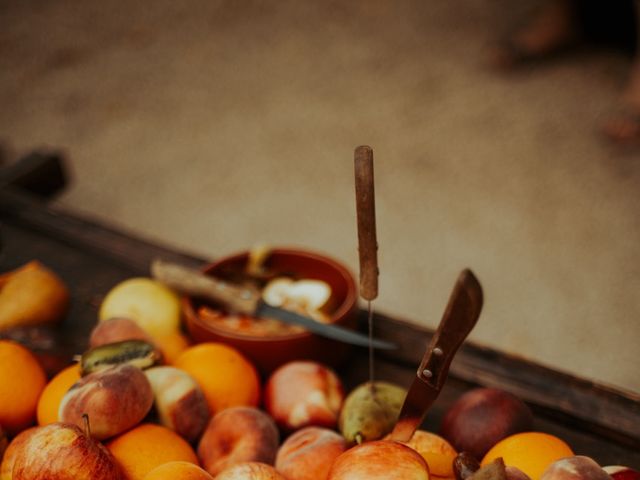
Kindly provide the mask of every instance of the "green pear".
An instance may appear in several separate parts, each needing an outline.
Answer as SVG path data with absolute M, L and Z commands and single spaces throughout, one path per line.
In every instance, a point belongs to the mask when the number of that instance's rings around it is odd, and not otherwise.
M 380 439 L 390 433 L 396 423 L 407 393 L 406 389 L 388 382 L 376 381 L 363 383 L 351 391 L 345 400 L 339 419 L 339 429 L 349 444 L 359 443 Z

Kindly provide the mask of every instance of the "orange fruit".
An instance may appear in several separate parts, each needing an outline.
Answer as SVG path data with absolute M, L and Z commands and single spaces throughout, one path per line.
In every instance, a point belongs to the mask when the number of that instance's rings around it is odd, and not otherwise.
M 67 367 L 54 376 L 46 385 L 40 396 L 37 406 L 37 421 L 39 425 L 44 425 L 58 421 L 58 412 L 61 400 L 65 394 L 74 383 L 80 379 L 80 371 L 79 364 L 75 364 Z
M 219 411 L 232 406 L 258 406 L 260 398 L 260 380 L 256 369 L 253 364 L 236 349 L 221 343 L 209 342 L 200 344 L 187 348 L 176 360 L 174 366 L 187 372 L 194 378 L 202 390 L 212 413 Z
M 166 364 L 173 365 L 180 354 L 190 346 L 190 340 L 187 336 L 177 330 L 176 332 L 154 337 L 153 342 L 162 353 Z
M 453 460 L 457 457 L 457 452 L 448 441 L 436 434 L 422 430 L 417 430 L 414 434 L 410 441 L 405 444 L 417 451 L 425 460 L 429 466 L 430 475 L 440 477 L 454 477 L 453 464 Z
M 213 480 L 213 477 L 203 469 L 191 463 L 183 461 L 171 461 L 155 468 L 144 477 L 144 480 L 164 480 L 168 479 L 177 480 Z
M 0 340 L 0 400 L 0 424 L 11 437 L 35 422 L 38 399 L 46 384 L 47 380 L 45 372 L 35 355 L 25 347 L 17 343 L 6 340 Z
M 558 459 L 575 455 L 568 444 L 556 436 L 540 432 L 523 432 L 508 437 L 495 444 L 487 453 L 480 463 L 483 466 L 502 456 L 504 463 L 508 466 L 513 466 L 518 468 L 528 475 L 532 480 L 537 480 L 548 466 Z
M 143 423 L 109 441 L 106 445 L 123 471 L 126 480 L 143 480 L 148 473 L 160 465 L 173 461 L 184 461 L 198 465 L 198 459 L 191 445 L 176 433 L 168 428 L 153 423 Z

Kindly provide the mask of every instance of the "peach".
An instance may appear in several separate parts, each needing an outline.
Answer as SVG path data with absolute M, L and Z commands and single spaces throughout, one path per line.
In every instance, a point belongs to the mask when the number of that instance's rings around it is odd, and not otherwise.
M 195 380 L 186 372 L 177 368 L 168 366 L 160 366 L 144 370 L 153 391 L 155 408 L 161 424 L 173 430 L 190 442 L 196 442 L 207 425 L 210 418 L 210 414 L 206 398 Z
M 429 466 L 430 472 L 432 476 L 443 477 L 454 477 L 454 463 L 457 453 L 453 447 L 443 438 L 433 433 L 422 430 L 417 430 L 409 441 L 405 444 L 419 453 L 425 460 Z
M 113 317 L 97 323 L 91 332 L 89 340 L 89 346 L 93 348 L 102 345 L 128 340 L 142 340 L 153 344 L 153 342 L 150 335 L 134 321 L 125 317 Z
M 12 472 L 13 480 L 122 480 L 122 473 L 109 451 L 102 444 L 90 437 L 76 425 L 57 422 L 48 425 L 35 428 L 19 446 L 16 452 Z
M 277 453 L 275 464 L 276 469 L 288 480 L 325 480 L 331 466 L 335 459 L 347 449 L 346 440 L 339 434 L 332 430 L 320 427 L 309 426 L 299 430 L 287 438 L 280 447 Z
M 275 468 L 267 464 L 256 462 L 243 462 L 230 467 L 215 477 L 216 480 L 286 480 Z
M 611 480 L 610 476 L 599 464 L 590 457 L 579 455 L 562 458 L 551 463 L 541 475 L 540 480 Z
M 292 431 L 307 426 L 318 426 L 332 428 L 336 426 L 340 410 L 344 401 L 344 392 L 342 384 L 338 376 L 328 367 L 320 363 L 309 361 L 292 361 L 280 367 L 272 373 L 266 383 L 264 403 L 267 411 L 284 431 Z
M 213 477 L 223 470 L 237 463 L 254 461 L 273 465 L 277 453 L 279 442 L 279 433 L 276 425 L 272 418 L 264 412 L 254 407 L 238 406 L 224 409 L 213 416 L 206 428 L 198 444 L 197 453 L 201 464 Z
M 59 420 L 71 423 L 84 427 L 83 415 L 87 415 L 89 419 L 91 434 L 94 438 L 102 440 L 118 434 L 132 427 L 138 423 L 145 417 L 152 407 L 154 398 L 151 386 L 144 373 L 138 368 L 128 364 L 124 364 L 90 374 L 82 378 L 72 386 L 62 399 L 59 409 Z
M 420 454 L 403 444 L 398 442 L 383 440 L 377 440 L 358 445 L 341 454 L 334 462 L 329 472 L 327 480 L 430 480 L 429 469 L 427 464 Z

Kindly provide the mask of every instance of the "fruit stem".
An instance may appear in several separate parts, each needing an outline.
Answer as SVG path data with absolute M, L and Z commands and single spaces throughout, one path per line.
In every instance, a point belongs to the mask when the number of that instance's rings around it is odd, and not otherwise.
M 83 413 L 82 416 L 84 424 L 84 432 L 87 437 L 91 437 L 91 431 L 89 417 L 87 413 Z
M 362 444 L 364 441 L 364 437 L 361 432 L 357 432 L 354 437 L 355 440 L 358 445 Z

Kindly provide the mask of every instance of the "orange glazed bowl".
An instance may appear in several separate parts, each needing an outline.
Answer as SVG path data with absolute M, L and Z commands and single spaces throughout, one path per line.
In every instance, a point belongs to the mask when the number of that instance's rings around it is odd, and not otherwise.
M 283 327 L 283 332 L 276 331 L 266 334 L 248 333 L 240 328 L 234 330 L 232 321 L 224 325 L 225 315 L 230 320 L 232 316 L 220 311 L 218 320 L 207 314 L 206 306 L 197 299 L 185 296 L 182 301 L 183 311 L 187 329 L 195 342 L 221 342 L 235 347 L 249 358 L 260 370 L 263 374 L 267 374 L 288 361 L 305 359 L 317 361 L 336 367 L 346 359 L 351 349 L 350 345 L 314 334 L 297 327 L 294 332 L 290 326 Z M 347 328 L 355 329 L 357 322 L 357 286 L 353 275 L 344 265 L 335 260 L 318 253 L 290 248 L 278 248 L 270 250 L 263 264 L 265 270 L 280 275 L 300 279 L 322 280 L 331 287 L 331 295 L 329 300 L 328 321 Z M 246 270 L 250 255 L 247 251 L 222 258 L 204 267 L 203 272 L 219 279 L 232 281 Z M 223 321 L 216 323 L 211 319 Z M 252 321 L 245 317 L 245 321 Z

